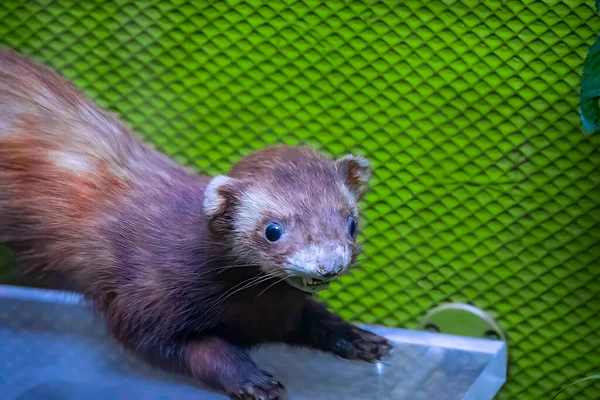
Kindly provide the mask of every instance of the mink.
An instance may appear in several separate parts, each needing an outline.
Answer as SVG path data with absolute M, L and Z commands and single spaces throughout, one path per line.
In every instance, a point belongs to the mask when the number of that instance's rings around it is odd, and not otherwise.
M 341 319 L 313 296 L 352 268 L 361 250 L 357 241 L 360 204 L 372 173 L 368 160 L 350 154 L 334 160 L 307 146 L 274 146 L 252 153 L 233 165 L 227 174 L 208 178 L 178 164 L 143 141 L 114 114 L 101 108 L 57 72 L 13 50 L 3 48 L 0 52 L 0 243 L 15 251 L 18 271 L 47 280 L 70 282 L 103 316 L 110 334 L 135 355 L 164 370 L 188 376 L 235 399 L 284 399 L 287 391 L 278 380 L 255 364 L 246 351 L 251 347 L 270 342 L 307 347 L 348 359 L 375 362 L 389 353 L 391 342 Z

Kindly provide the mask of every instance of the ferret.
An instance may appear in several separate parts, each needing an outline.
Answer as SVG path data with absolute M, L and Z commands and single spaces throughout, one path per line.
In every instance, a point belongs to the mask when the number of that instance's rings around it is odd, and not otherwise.
M 117 116 L 101 108 L 56 72 L 11 49 L 0 49 L 0 242 L 15 252 L 19 272 L 72 283 L 102 314 L 111 335 L 127 349 L 148 362 L 167 371 L 182 374 L 233 399 L 285 399 L 285 387 L 269 373 L 259 369 L 245 350 L 270 341 L 325 351 L 347 359 L 375 362 L 390 353 L 391 342 L 345 321 L 314 299 L 312 294 L 327 287 L 332 280 L 348 272 L 360 252 L 356 239 L 360 228 L 358 204 L 366 191 L 371 173 L 370 164 L 364 157 L 349 155 L 333 160 L 306 146 L 271 146 L 245 157 L 233 165 L 227 174 L 206 178 L 178 164 L 139 139 Z

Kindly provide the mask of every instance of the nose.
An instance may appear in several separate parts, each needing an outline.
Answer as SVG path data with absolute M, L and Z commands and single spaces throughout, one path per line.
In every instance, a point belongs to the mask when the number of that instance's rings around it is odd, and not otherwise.
M 341 271 L 342 269 L 341 265 L 337 265 L 333 267 L 327 268 L 327 267 L 323 265 L 319 265 L 318 268 L 318 272 L 320 276 L 321 277 L 325 279 L 331 279 L 338 275 Z

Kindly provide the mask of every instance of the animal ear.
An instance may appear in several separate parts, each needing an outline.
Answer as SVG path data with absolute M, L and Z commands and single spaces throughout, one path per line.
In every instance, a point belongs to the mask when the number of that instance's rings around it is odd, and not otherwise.
M 231 206 L 235 198 L 235 189 L 234 184 L 236 179 L 223 175 L 218 175 L 211 180 L 205 190 L 204 195 L 204 200 L 203 204 L 205 213 L 208 218 L 213 218 L 224 213 L 229 206 Z
M 362 198 L 367 187 L 371 174 L 371 169 L 369 161 L 365 158 L 361 156 L 347 155 L 336 161 L 336 166 L 338 173 L 340 173 L 349 189 L 355 196 L 358 199 Z

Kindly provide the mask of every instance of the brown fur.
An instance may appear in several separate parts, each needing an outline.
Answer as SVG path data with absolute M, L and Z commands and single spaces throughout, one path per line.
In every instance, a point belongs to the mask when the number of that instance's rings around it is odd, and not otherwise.
M 355 202 L 361 198 L 369 173 L 368 164 L 359 158 L 344 158 L 334 162 L 307 148 L 270 148 L 249 156 L 233 166 L 227 178 L 213 180 L 195 175 L 138 140 L 119 118 L 101 109 L 56 73 L 10 50 L 0 50 L 0 244 L 7 244 L 16 252 L 20 271 L 67 280 L 102 312 L 112 335 L 125 346 L 158 367 L 188 375 L 235 398 L 284 398 L 283 386 L 253 363 L 243 348 L 270 341 L 312 347 L 352 359 L 374 361 L 390 350 L 387 341 L 349 324 L 313 301 L 310 296 L 284 282 L 291 273 L 286 264 L 290 259 L 314 261 L 301 250 L 315 248 L 315 268 L 307 273 L 317 276 L 327 269 L 353 263 L 359 250 L 354 238 L 348 234 L 347 219 L 358 218 Z M 264 224 L 275 218 L 286 226 L 285 239 L 269 244 L 264 237 Z

